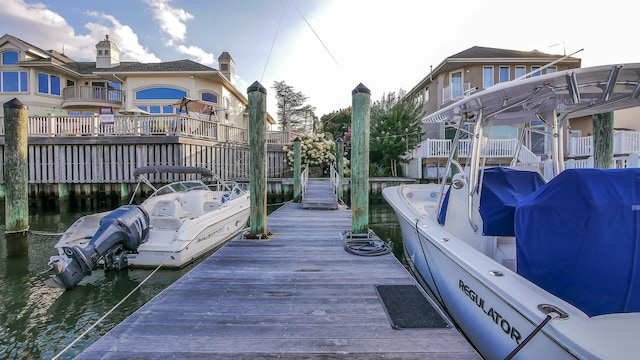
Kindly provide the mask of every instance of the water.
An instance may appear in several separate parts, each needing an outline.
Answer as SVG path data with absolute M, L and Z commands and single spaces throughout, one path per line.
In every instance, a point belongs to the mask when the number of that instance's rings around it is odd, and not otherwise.
M 110 310 L 146 278 L 154 269 L 130 269 L 118 272 L 95 271 L 75 288 L 69 291 L 46 287 L 43 282 L 49 275 L 39 275 L 46 267 L 50 256 L 55 254 L 53 247 L 59 237 L 45 234 L 60 234 L 84 212 L 58 214 L 46 213 L 32 214 L 29 219 L 30 227 L 34 231 L 29 234 L 29 255 L 25 257 L 7 257 L 4 236 L 4 220 L 0 226 L 0 323 L 0 359 L 52 359 Z M 70 359 L 74 357 L 196 265 L 191 265 L 181 270 L 159 270 L 124 302 L 62 355 L 59 359 Z M 394 213 L 387 204 L 383 203 L 370 206 L 370 219 L 371 227 L 379 237 L 386 241 L 394 240 L 394 253 L 401 258 L 400 229 Z

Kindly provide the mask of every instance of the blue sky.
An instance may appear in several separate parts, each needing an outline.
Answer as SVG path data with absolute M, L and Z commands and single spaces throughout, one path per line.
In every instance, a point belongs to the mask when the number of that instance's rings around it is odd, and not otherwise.
M 307 103 L 317 107 L 317 116 L 351 105 L 351 92 L 360 82 L 371 89 L 373 101 L 386 93 L 412 87 L 447 57 L 473 46 L 482 46 L 527 51 L 536 49 L 554 55 L 585 49 L 574 56 L 582 58 L 584 67 L 612 63 L 640 62 L 640 48 L 635 45 L 637 30 L 633 20 L 623 18 L 630 10 L 624 0 L 610 0 L 599 6 L 588 6 L 582 1 L 559 1 L 543 0 L 519 4 L 509 0 L 465 0 L 437 2 L 422 0 L 135 0 L 3 0 L 0 15 L 0 35 L 8 33 L 42 48 L 62 51 L 78 61 L 95 61 L 95 44 L 108 34 L 121 50 L 121 60 L 151 62 L 190 59 L 218 69 L 217 58 L 223 51 L 229 51 L 237 65 L 238 87 L 243 93 L 256 80 L 268 90 L 267 108 L 275 116 L 274 82 L 283 80 L 309 97 Z

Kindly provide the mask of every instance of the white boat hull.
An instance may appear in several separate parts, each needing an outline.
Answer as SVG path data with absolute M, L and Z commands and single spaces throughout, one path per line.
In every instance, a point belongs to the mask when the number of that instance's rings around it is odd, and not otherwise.
M 206 254 L 220 247 L 237 235 L 246 227 L 249 217 L 250 210 L 248 204 L 240 206 L 234 213 L 229 212 L 211 219 L 200 219 L 198 226 L 191 225 L 190 231 L 179 235 L 173 243 L 166 245 L 158 245 L 150 241 L 142 244 L 138 249 L 138 254 L 128 254 L 129 265 L 135 267 L 153 267 L 161 265 L 170 268 L 179 268 L 187 265 Z M 168 230 L 162 230 L 150 229 L 150 238 L 160 235 Z
M 151 222 L 147 241 L 141 244 L 135 253 L 127 253 L 128 265 L 134 267 L 153 267 L 160 266 L 168 268 L 179 268 L 187 265 L 206 254 L 218 248 L 237 235 L 246 227 L 250 213 L 250 203 L 249 194 L 245 193 L 228 201 L 214 210 L 192 217 L 183 218 L 151 216 Z M 82 248 L 86 246 L 93 235 L 97 231 L 101 219 L 111 212 L 88 215 L 75 222 L 63 235 L 55 247 L 60 255 L 64 255 L 63 247 L 77 246 Z M 148 209 L 151 214 L 153 209 Z
M 424 202 L 416 207 L 408 205 L 412 201 L 405 196 L 437 199 L 439 186 L 429 185 L 410 185 L 383 189 L 383 195 L 398 217 L 401 228 L 405 257 L 417 278 L 440 304 L 480 353 L 487 359 L 505 359 L 546 317 L 537 307 L 541 304 L 554 305 L 567 313 L 569 318 L 552 320 L 518 352 L 515 359 L 548 359 L 611 358 L 612 352 L 618 358 L 634 358 L 630 350 L 639 347 L 632 334 L 639 314 L 618 314 L 589 317 L 573 306 L 537 287 L 516 273 L 496 262 L 443 229 L 429 213 L 435 209 Z M 601 330 L 607 327 L 615 328 L 616 335 L 608 334 Z M 613 349 L 607 344 L 612 342 L 622 344 L 619 348 Z M 599 352 L 596 343 L 601 343 L 607 352 Z

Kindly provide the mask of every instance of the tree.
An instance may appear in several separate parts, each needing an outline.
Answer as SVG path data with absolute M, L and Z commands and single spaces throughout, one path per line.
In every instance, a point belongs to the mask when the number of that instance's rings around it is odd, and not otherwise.
M 421 141 L 421 125 L 420 121 L 421 105 L 412 98 L 400 98 L 393 92 L 386 95 L 379 101 L 372 105 L 371 112 L 370 155 L 370 163 L 375 164 L 387 174 L 397 176 L 398 163 L 406 161 L 401 157 Z
M 305 103 L 308 98 L 301 92 L 295 91 L 292 86 L 286 84 L 285 81 L 274 81 L 273 87 L 276 91 L 277 107 L 277 114 L 279 121 L 281 130 L 285 131 L 308 132 L 313 128 L 313 123 L 316 118 L 314 113 L 317 108 Z
M 331 112 L 331 113 L 324 115 L 320 118 L 320 122 L 321 126 L 317 130 L 316 132 L 320 132 L 329 133 L 332 135 L 333 139 L 344 138 L 344 134 L 348 131 L 351 125 L 351 120 L 352 110 L 350 106 L 349 108 Z

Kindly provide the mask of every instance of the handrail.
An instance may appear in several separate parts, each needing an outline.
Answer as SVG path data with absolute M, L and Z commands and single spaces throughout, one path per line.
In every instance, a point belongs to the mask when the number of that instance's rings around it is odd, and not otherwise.
M 309 168 L 308 164 L 305 164 L 304 168 L 301 173 L 301 177 L 300 182 L 301 180 L 301 186 L 302 198 L 304 199 L 308 183 L 309 175 Z
M 340 175 L 333 165 L 332 163 L 330 166 L 330 179 L 333 191 L 336 196 L 338 195 L 338 189 L 341 183 L 342 183 L 342 178 L 341 180 Z

